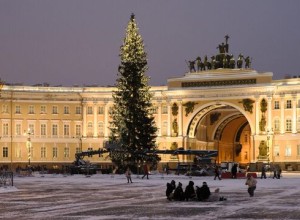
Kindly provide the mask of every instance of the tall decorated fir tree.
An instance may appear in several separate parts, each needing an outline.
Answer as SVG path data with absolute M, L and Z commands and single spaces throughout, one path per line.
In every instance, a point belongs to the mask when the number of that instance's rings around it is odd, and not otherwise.
M 124 169 L 127 166 L 132 166 L 147 162 L 155 166 L 159 162 L 160 158 L 157 154 L 148 152 L 156 150 L 155 142 L 157 129 L 155 125 L 154 118 L 151 112 L 152 106 L 151 100 L 152 96 L 148 84 L 149 79 L 145 74 L 147 68 L 147 55 L 144 49 L 144 44 L 141 35 L 139 34 L 137 24 L 135 20 L 134 14 L 132 14 L 126 30 L 126 35 L 124 39 L 123 44 L 120 49 L 120 53 L 121 63 L 118 69 L 118 78 L 116 82 L 117 89 L 113 92 L 114 105 L 111 111 L 111 132 L 110 141 L 117 143 L 118 149 L 111 154 L 111 159 L 120 169 Z

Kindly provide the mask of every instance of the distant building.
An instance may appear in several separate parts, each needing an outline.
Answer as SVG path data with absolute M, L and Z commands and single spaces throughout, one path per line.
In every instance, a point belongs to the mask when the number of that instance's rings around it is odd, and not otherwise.
M 150 91 L 154 94 L 153 103 L 154 107 L 153 111 L 158 129 L 157 146 L 161 149 L 179 148 L 200 150 L 212 149 L 220 151 L 215 162 L 234 161 L 241 164 L 258 163 L 274 163 L 279 165 L 284 169 L 300 170 L 300 78 L 277 80 L 272 80 L 273 73 L 269 72 L 260 73 L 251 69 L 215 69 L 200 72 L 188 73 L 182 77 L 169 79 L 166 86 L 153 86 Z M 42 86 L 4 85 L 1 92 L 0 104 L 2 109 L 0 115 L 1 122 L 0 131 L 0 166 L 5 166 L 13 168 L 24 167 L 29 163 L 34 166 L 60 167 L 70 164 L 74 161 L 76 152 L 99 149 L 104 147 L 109 135 L 109 110 L 113 104 L 112 95 L 113 87 L 60 87 Z M 193 162 L 195 156 L 183 156 L 161 155 L 162 163 Z M 86 159 L 104 166 L 110 164 L 109 158 L 105 156 L 101 157 L 97 155 Z

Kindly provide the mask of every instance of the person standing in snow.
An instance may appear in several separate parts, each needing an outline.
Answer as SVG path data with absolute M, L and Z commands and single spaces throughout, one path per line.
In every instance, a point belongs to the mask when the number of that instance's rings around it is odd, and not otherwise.
M 146 175 L 148 180 L 149 179 L 148 175 L 149 173 L 148 169 L 148 165 L 146 164 L 145 163 L 143 167 L 144 171 L 144 174 L 142 178 L 143 179 Z
M 131 175 L 131 171 L 129 167 L 127 167 L 127 169 L 125 173 L 125 175 L 127 179 L 128 183 L 132 183 Z
M 252 197 L 254 196 L 254 190 L 255 192 L 257 182 L 249 172 L 247 175 L 247 179 L 245 183 L 245 185 L 248 185 L 248 192 L 251 198 Z

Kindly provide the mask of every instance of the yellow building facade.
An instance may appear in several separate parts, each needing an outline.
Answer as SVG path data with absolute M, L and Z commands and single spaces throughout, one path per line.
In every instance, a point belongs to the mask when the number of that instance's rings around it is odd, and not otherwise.
M 160 150 L 178 148 L 200 150 L 218 150 L 218 156 L 215 162 L 233 161 L 241 164 L 262 163 L 271 163 L 280 165 L 282 169 L 295 170 L 300 170 L 300 78 L 277 80 L 272 80 L 273 74 L 269 72 L 260 73 L 251 69 L 217 69 L 191 73 L 187 73 L 182 77 L 168 79 L 167 86 L 154 86 L 150 89 L 153 94 L 153 112 L 158 130 L 157 145 Z M 51 87 L 47 85 L 30 86 L 16 85 L 4 85 L 1 91 L 0 136 L 0 165 L 9 168 L 24 167 L 29 164 L 35 166 L 60 167 L 71 164 L 75 158 L 75 153 L 103 148 L 110 134 L 109 125 L 110 118 L 109 111 L 113 104 L 112 93 L 115 88 L 111 87 Z M 169 155 L 161 155 L 161 164 L 165 163 L 192 162 L 195 156 L 176 157 Z M 111 164 L 109 157 L 95 155 L 85 159 L 104 166 Z

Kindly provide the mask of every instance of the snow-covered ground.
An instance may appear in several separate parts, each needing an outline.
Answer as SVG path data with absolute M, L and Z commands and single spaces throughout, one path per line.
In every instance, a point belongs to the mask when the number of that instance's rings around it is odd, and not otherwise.
M 142 176 L 132 175 L 133 183 L 129 185 L 124 175 L 103 175 L 99 174 L 88 177 L 81 175 L 68 176 L 58 175 L 44 175 L 36 174 L 31 177 L 14 177 L 14 187 L 0 187 L 0 219 L 11 219 L 15 220 L 24 219 L 66 219 L 85 219 L 89 220 L 102 219 L 300 219 L 300 174 L 294 173 L 283 173 L 283 179 L 263 179 L 257 178 L 258 182 L 254 197 L 249 197 L 245 183 L 245 179 L 233 179 L 213 180 L 213 177 L 193 177 L 155 174 L 157 175 L 150 175 L 149 179 L 141 179 Z M 228 201 L 212 202 L 199 202 L 195 201 L 173 202 L 168 201 L 165 196 L 166 184 L 173 179 L 183 184 L 184 189 L 190 180 L 194 181 L 195 185 L 201 186 L 203 181 L 207 182 L 212 192 L 220 187 L 221 195 L 227 197 Z

